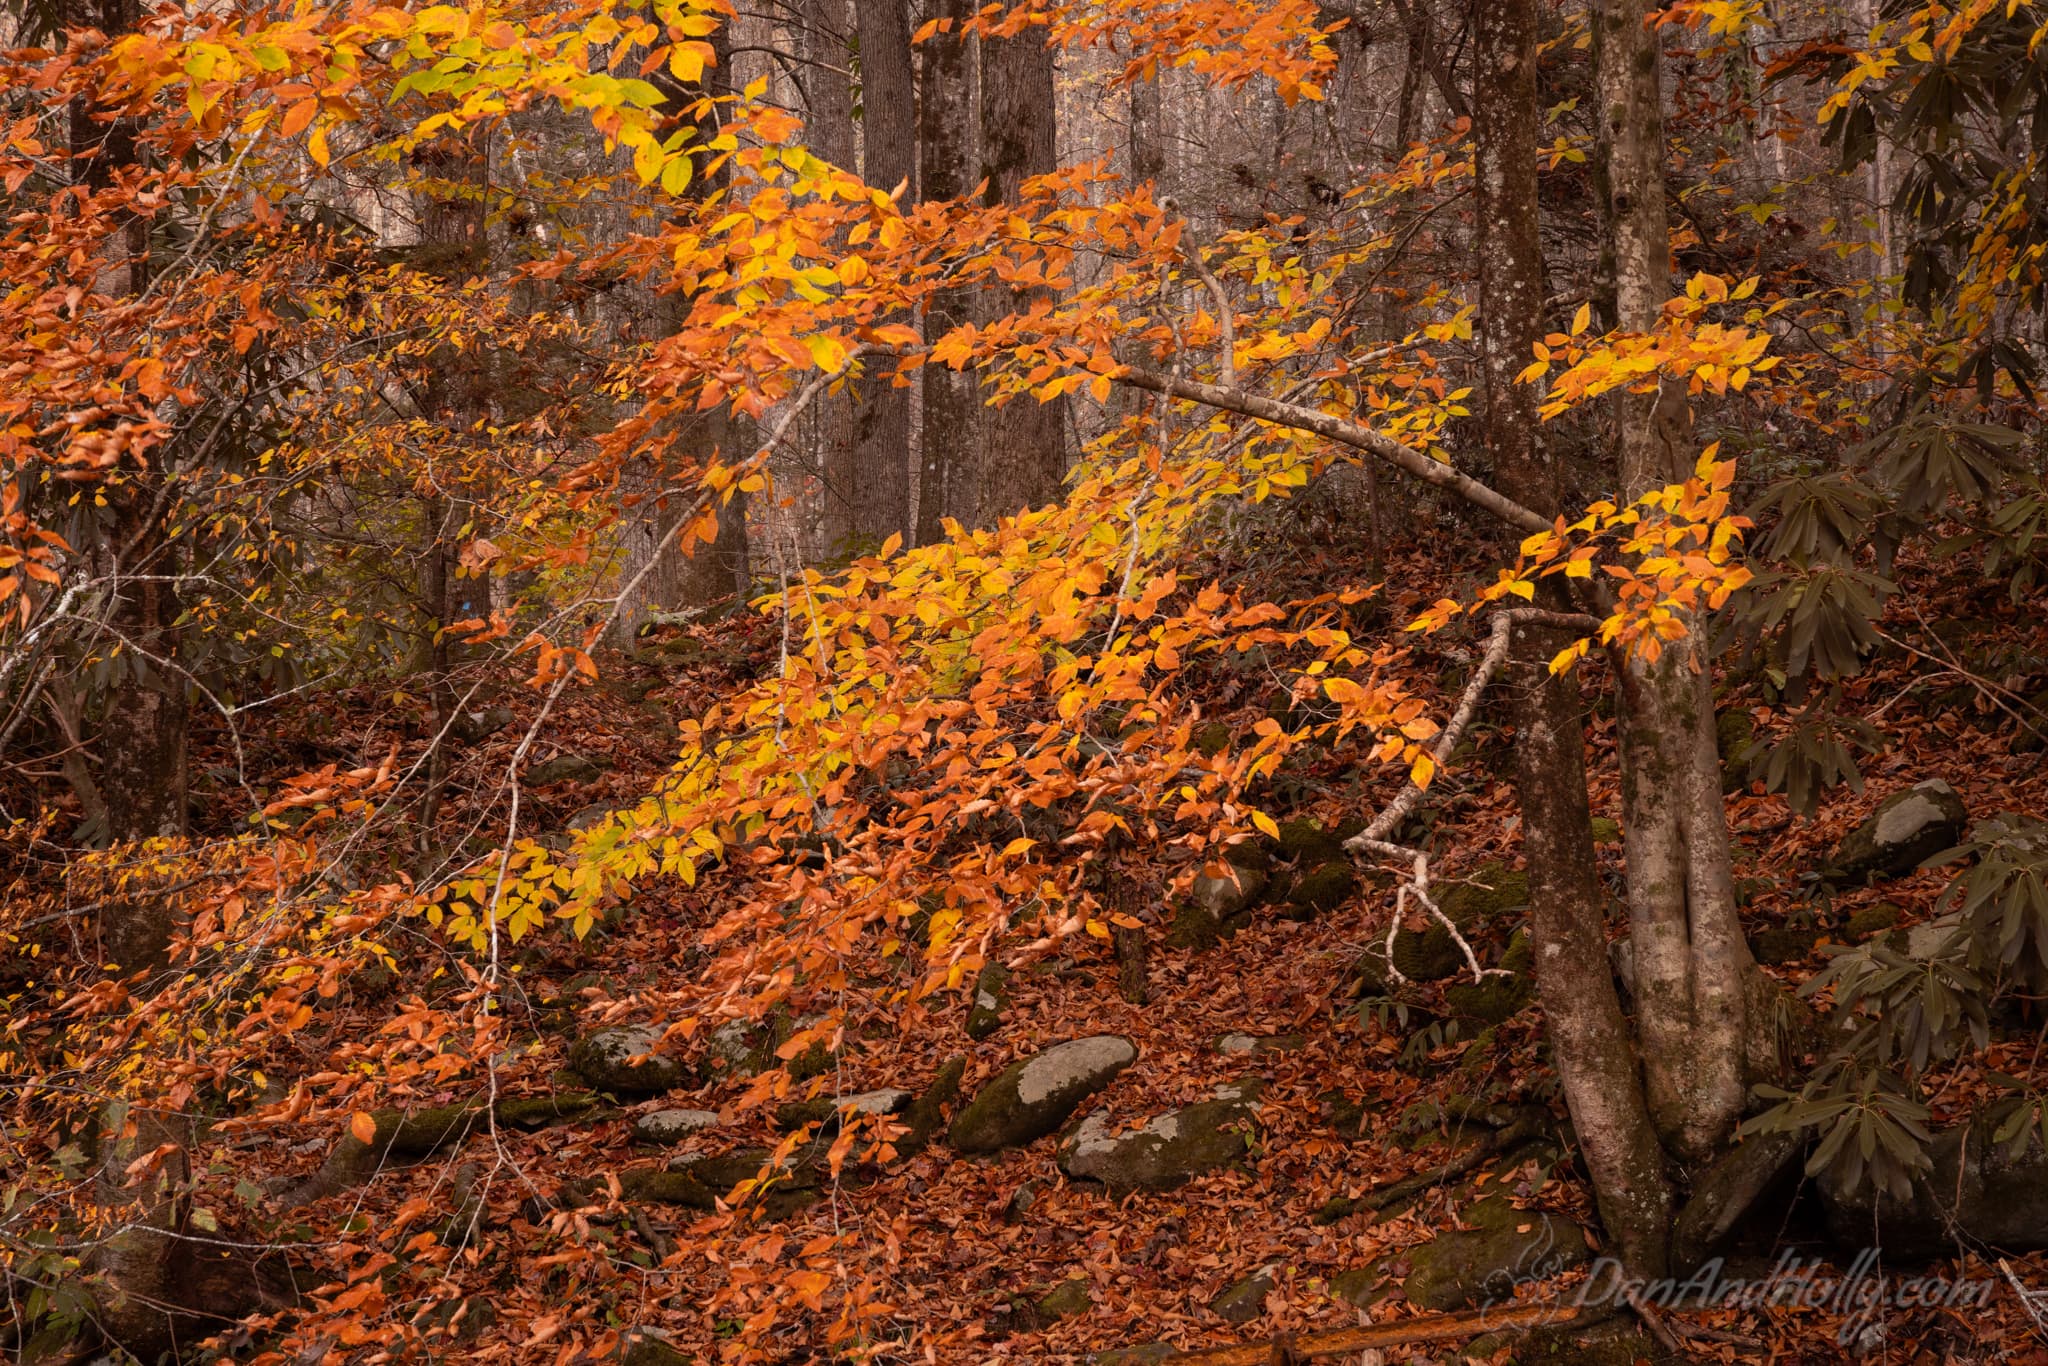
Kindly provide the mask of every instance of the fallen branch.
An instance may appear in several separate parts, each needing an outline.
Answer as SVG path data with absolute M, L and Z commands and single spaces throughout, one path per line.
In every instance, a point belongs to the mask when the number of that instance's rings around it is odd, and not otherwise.
M 1546 1327 L 1569 1328 L 1607 1313 L 1591 1313 L 1567 1302 L 1553 1301 L 1539 1304 L 1445 1314 L 1303 1335 L 1289 1340 L 1281 1339 L 1180 1353 L 1165 1360 L 1195 1366 L 1269 1366 L 1275 1362 L 1306 1360 L 1369 1349 L 1462 1340 L 1497 1331 Z

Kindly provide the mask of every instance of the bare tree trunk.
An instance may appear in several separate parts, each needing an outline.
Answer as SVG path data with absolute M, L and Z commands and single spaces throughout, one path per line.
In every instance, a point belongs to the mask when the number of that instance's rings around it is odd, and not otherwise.
M 807 145 L 831 164 L 850 170 L 858 169 L 853 120 L 849 15 L 846 0 L 801 0 L 800 13 Z M 852 395 L 843 389 L 821 393 L 816 400 L 816 435 L 822 494 L 819 552 L 828 557 L 845 556 L 859 549 L 858 510 L 862 480 L 856 457 L 856 429 Z
M 991 204 L 1019 202 L 1024 180 L 1056 170 L 1054 56 L 1039 28 L 1031 27 L 1013 37 L 983 40 L 980 103 L 983 178 L 987 181 L 986 200 Z M 986 526 L 1023 509 L 1051 502 L 1059 496 L 1065 469 L 1063 402 L 1040 403 L 1027 394 L 1014 397 L 990 416 L 988 439 L 982 451 L 982 474 L 977 522 Z M 990 318 L 1025 309 L 1044 291 L 997 288 L 982 298 Z
M 1638 1076 L 1637 1061 L 1607 958 L 1602 894 L 1592 844 L 1577 689 L 1568 678 L 1551 677 L 1546 662 L 1557 646 L 1550 633 L 1521 627 L 1512 638 L 1510 687 L 1515 703 L 1518 788 L 1529 869 L 1537 983 L 1553 1043 L 1554 1059 L 1607 1226 L 1634 1275 L 1661 1275 L 1673 1198 Z M 1484 0 L 1474 6 L 1477 233 L 1486 438 L 1500 490 L 1526 506 L 1550 516 L 1561 506 L 1557 469 L 1538 444 L 1537 392 L 1515 378 L 1540 336 L 1544 278 L 1539 235 L 1536 132 L 1540 124 L 1535 77 L 1535 26 L 1530 0 Z M 1553 579 L 1545 585 L 1552 609 L 1568 608 Z
M 1623 821 L 1642 1042 L 1651 1114 L 1668 1148 L 1690 1160 L 1708 1156 L 1733 1128 L 1744 1099 L 1744 977 L 1753 965 L 1735 913 L 1729 845 L 1716 755 L 1711 681 L 1698 622 L 1655 663 L 1633 658 L 1622 670 Z M 1671 290 L 1659 54 L 1647 0 L 1600 0 L 1595 9 L 1599 111 L 1607 151 L 1608 219 L 1618 325 L 1642 331 L 1654 327 Z M 1690 468 L 1687 404 L 1675 385 L 1647 395 L 1621 395 L 1617 404 L 1620 481 L 1627 497 L 1687 476 Z
M 1150 182 L 1155 185 L 1155 194 L 1165 193 L 1161 183 L 1165 175 L 1166 159 L 1163 137 L 1163 117 L 1159 75 L 1134 80 L 1130 87 L 1130 180 L 1133 186 Z
M 962 198 L 974 188 L 977 152 L 970 42 L 959 33 L 959 24 L 974 11 L 972 0 L 937 0 L 934 17 L 952 20 L 951 27 L 921 43 L 918 104 L 919 189 L 923 199 L 941 201 Z M 915 542 L 921 545 L 940 540 L 944 518 L 971 519 L 979 499 L 971 483 L 984 415 L 973 374 L 928 364 L 921 371 L 923 413 Z M 935 292 L 923 319 L 925 340 L 931 341 L 972 320 L 973 298 L 970 290 L 954 289 Z
M 869 185 L 888 191 L 904 186 L 903 206 L 914 204 L 916 115 L 907 0 L 855 0 L 861 58 L 862 114 L 862 174 Z M 874 547 L 893 535 L 909 533 L 910 427 L 909 389 L 894 383 L 893 367 L 878 361 L 874 370 L 854 386 L 854 482 L 849 494 L 853 540 L 864 550 Z

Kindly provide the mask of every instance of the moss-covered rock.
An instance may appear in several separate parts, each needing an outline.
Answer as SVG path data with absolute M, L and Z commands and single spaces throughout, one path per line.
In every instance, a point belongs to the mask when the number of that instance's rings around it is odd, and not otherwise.
M 894 1088 L 876 1090 L 843 1097 L 820 1096 L 787 1103 L 777 1108 L 775 1118 L 776 1125 L 785 1131 L 793 1131 L 809 1124 L 820 1125 L 823 1132 L 836 1132 L 848 1115 L 896 1115 L 911 1103 L 912 1098 L 909 1092 Z
M 1290 918 L 1305 919 L 1335 909 L 1351 897 L 1357 886 L 1356 874 L 1349 861 L 1326 863 L 1299 874 L 1289 889 L 1286 897 Z
M 1744 756 L 1755 738 L 1755 721 L 1747 710 L 1737 707 L 1722 709 L 1716 716 L 1715 728 L 1717 749 L 1722 768 L 1723 793 L 1739 791 L 1748 784 L 1748 763 Z
M 1778 926 L 1758 931 L 1753 937 L 1753 950 L 1758 961 L 1767 965 L 1778 966 L 1803 961 L 1813 952 L 1821 937 L 1819 931 L 1810 927 Z
M 1895 928 L 1901 921 L 1903 914 L 1902 909 L 1894 903 L 1886 901 L 1863 908 L 1852 915 L 1845 925 L 1845 933 L 1851 942 L 1859 942 Z
M 524 773 L 525 781 L 532 786 L 539 787 L 568 782 L 589 782 L 600 776 L 612 766 L 609 760 L 574 754 L 563 754 L 529 767 Z
M 1222 753 L 1228 748 L 1232 733 L 1231 727 L 1223 723 L 1212 721 L 1196 727 L 1192 733 L 1192 743 L 1197 752 L 1206 757 L 1212 758 Z
M 660 1329 L 638 1328 L 629 1331 L 622 1339 L 621 1366 L 691 1366 L 695 1359 L 672 1344 Z
M 668 1108 L 640 1115 L 635 1121 L 632 1133 L 636 1142 L 660 1146 L 673 1145 L 694 1134 L 717 1126 L 721 1121 L 715 1112 L 700 1109 Z
M 1527 906 L 1529 898 L 1527 873 L 1511 869 L 1500 861 L 1491 861 L 1480 866 L 1468 879 L 1438 884 L 1435 890 L 1437 905 L 1450 920 L 1461 928 L 1484 923 Z
M 499 1125 L 534 1132 L 554 1124 L 588 1115 L 597 1105 L 597 1097 L 587 1091 L 570 1091 L 541 1096 L 501 1098 L 494 1106 L 494 1116 Z
M 1228 1323 L 1243 1325 L 1265 1314 L 1265 1301 L 1277 1283 L 1279 1269 L 1278 1265 L 1268 1265 L 1227 1288 L 1210 1301 L 1209 1310 Z
M 1503 1197 L 1493 1197 L 1466 1212 L 1475 1228 L 1445 1233 L 1409 1252 L 1410 1271 L 1403 1288 L 1409 1301 L 1425 1309 L 1450 1310 L 1477 1303 L 1501 1302 L 1511 1298 L 1516 1285 L 1549 1279 L 1590 1261 L 1591 1252 L 1578 1225 L 1560 1216 L 1514 1210 Z
M 1011 1065 L 985 1085 L 955 1119 L 949 1130 L 949 1143 L 961 1153 L 980 1153 L 1028 1143 L 1057 1130 L 1084 1100 L 1104 1088 L 1137 1058 L 1137 1048 L 1127 1039 L 1105 1035 L 1073 1040 Z
M 1106 1113 L 1098 1112 L 1079 1125 L 1061 1145 L 1059 1163 L 1069 1177 L 1099 1181 L 1113 1190 L 1173 1188 L 1200 1174 L 1241 1161 L 1250 1152 L 1252 1123 L 1256 1107 L 1256 1087 L 1249 1082 L 1220 1088 L 1216 1098 L 1155 1117 L 1140 1128 L 1122 1133 L 1112 1132 Z
M 1363 823 L 1353 823 L 1348 827 L 1331 829 L 1312 819 L 1296 818 L 1279 823 L 1276 842 L 1281 856 L 1305 868 L 1313 867 L 1345 858 L 1342 841 L 1363 828 Z
M 1371 1308 L 1392 1293 L 1393 1288 L 1388 1282 L 1379 1259 L 1365 1266 L 1344 1272 L 1329 1280 L 1328 1291 L 1332 1297 L 1360 1309 Z
M 1884 800 L 1867 820 L 1847 836 L 1818 873 L 1823 881 L 1836 885 L 1854 885 L 1878 878 L 1899 876 L 1914 871 L 1922 861 L 1955 845 L 1963 838 L 1968 819 L 1967 808 L 1949 784 L 1937 779 L 1915 785 Z
M 685 1083 L 687 1072 L 682 1062 L 663 1050 L 663 1031 L 650 1026 L 621 1026 L 597 1030 L 581 1038 L 571 1048 L 568 1059 L 571 1067 L 596 1089 L 622 1095 L 653 1095 L 673 1089 Z
M 1236 929 L 1239 918 L 1250 910 L 1267 885 L 1267 874 L 1255 868 L 1224 860 L 1213 871 L 1206 869 L 1196 876 L 1186 897 L 1177 908 L 1167 942 L 1178 948 L 1204 948 Z
M 1001 1028 L 1009 1002 L 1009 970 L 1001 963 L 989 963 L 982 970 L 977 980 L 975 994 L 965 1025 L 965 1030 L 969 1038 L 977 1041 L 985 1039 Z
M 956 1054 L 943 1063 L 925 1090 L 909 1105 L 902 1118 L 909 1132 L 897 1138 L 894 1145 L 900 1157 L 908 1157 L 922 1151 L 943 1129 L 947 1113 L 957 1102 L 968 1059 L 965 1054 Z
M 1590 832 L 1593 842 L 1597 845 L 1619 844 L 1624 836 L 1619 821 L 1604 817 L 1593 817 L 1590 822 Z
M 1085 1278 L 1075 1277 L 1064 1282 L 1038 1299 L 1033 1307 L 1039 1320 L 1045 1324 L 1085 1314 L 1093 1308 L 1090 1282 Z
M 1521 930 L 1513 938 L 1499 965 L 1500 975 L 1489 975 L 1477 982 L 1463 981 L 1445 988 L 1445 1002 L 1454 1017 L 1483 1026 L 1498 1025 L 1518 1014 L 1532 1003 L 1534 995 L 1532 940 L 1528 930 Z

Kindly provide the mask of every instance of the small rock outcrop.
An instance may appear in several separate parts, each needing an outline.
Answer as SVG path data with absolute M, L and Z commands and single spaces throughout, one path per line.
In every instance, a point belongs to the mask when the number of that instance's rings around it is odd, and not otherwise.
M 699 1109 L 671 1108 L 646 1113 L 637 1118 L 633 1127 L 633 1137 L 638 1142 L 660 1146 L 667 1146 L 680 1142 L 691 1135 L 717 1126 L 721 1121 L 715 1112 Z
M 977 981 L 975 996 L 965 1024 L 965 1031 L 970 1039 L 978 1041 L 988 1038 L 1001 1027 L 1009 1002 L 1008 986 L 1009 974 L 1007 968 L 996 962 L 984 967 Z
M 1137 1049 L 1127 1038 L 1104 1035 L 1073 1040 L 1011 1065 L 988 1082 L 955 1118 L 947 1135 L 952 1146 L 962 1153 L 982 1153 L 1025 1144 L 1056 1131 L 1083 1101 L 1103 1089 L 1137 1058 Z
M 781 1105 L 776 1112 L 776 1124 L 784 1130 L 794 1130 L 806 1124 L 818 1124 L 835 1132 L 844 1118 L 850 1115 L 882 1116 L 899 1114 L 909 1106 L 913 1098 L 908 1091 L 890 1088 L 871 1091 L 843 1097 L 822 1096 Z
M 1249 1152 L 1252 1123 L 1256 1108 L 1256 1085 L 1243 1082 L 1220 1088 L 1215 1098 L 1155 1117 L 1135 1130 L 1113 1134 L 1106 1113 L 1091 1114 L 1061 1145 L 1060 1166 L 1070 1177 L 1099 1181 L 1113 1190 L 1171 1188 L 1203 1173 L 1241 1161 Z
M 1267 875 L 1261 869 L 1234 862 L 1224 862 L 1215 876 L 1207 870 L 1197 875 L 1184 902 L 1177 908 L 1168 941 L 1176 948 L 1204 948 L 1237 928 L 1240 918 L 1250 910 L 1267 887 Z
M 1910 1197 L 1846 1187 L 1833 1169 L 1823 1172 L 1817 1184 L 1830 1229 L 1845 1246 L 1877 1246 L 1887 1260 L 1913 1261 L 1954 1255 L 1959 1241 L 1977 1242 L 2015 1253 L 2048 1249 L 2048 1152 L 2031 1123 L 2020 1130 L 2030 1136 L 2022 1149 L 1996 1140 L 2012 1114 L 2011 1102 L 1987 1108 L 1972 1121 L 1937 1133 L 1931 1149 L 1932 1168 L 1912 1176 Z
M 595 1089 L 623 1095 L 654 1095 L 674 1089 L 687 1081 L 687 1071 L 682 1062 L 661 1050 L 663 1031 L 655 1027 L 640 1025 L 604 1028 L 581 1037 L 569 1052 L 569 1065 Z
M 1821 880 L 1836 885 L 1853 885 L 1912 872 L 1926 859 L 1962 841 L 1969 817 L 1965 805 L 1950 785 L 1938 779 L 1923 782 L 1885 799 L 1871 816 L 1847 836 L 1819 872 Z
M 1263 1316 L 1266 1298 L 1275 1287 L 1280 1269 L 1277 1263 L 1262 1268 L 1223 1291 L 1208 1304 L 1210 1311 L 1229 1323 L 1241 1325 Z

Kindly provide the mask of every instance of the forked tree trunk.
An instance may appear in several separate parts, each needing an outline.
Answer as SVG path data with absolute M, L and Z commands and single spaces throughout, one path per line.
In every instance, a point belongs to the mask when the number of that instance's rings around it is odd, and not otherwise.
M 1604 931 L 1604 898 L 1594 858 L 1584 765 L 1583 723 L 1575 680 L 1551 677 L 1546 662 L 1561 644 L 1550 632 L 1519 626 L 1512 637 L 1508 688 L 1515 700 L 1518 794 L 1529 869 L 1537 987 L 1553 1042 L 1553 1057 L 1607 1227 L 1633 1272 L 1655 1276 L 1663 1267 L 1672 1196 L 1639 1081 L 1636 1057 L 1608 962 Z M 1476 77 L 1474 95 L 1480 304 L 1486 439 L 1500 491 L 1540 513 L 1555 516 L 1561 503 L 1557 472 L 1538 442 L 1537 392 L 1515 378 L 1542 332 L 1543 273 L 1538 222 L 1534 16 L 1530 0 L 1487 0 L 1475 6 L 1473 30 Z M 1550 579 L 1545 607 L 1569 608 Z
M 918 46 L 919 61 L 917 127 L 920 196 L 937 202 L 958 199 L 973 191 L 977 156 L 973 66 L 969 39 L 961 35 L 958 27 L 976 8 L 969 0 L 937 0 L 931 17 L 951 23 Z M 934 364 L 921 367 L 922 424 L 915 543 L 923 546 L 941 538 L 944 519 L 970 520 L 979 499 L 972 480 L 983 415 L 973 374 Z M 949 288 L 932 294 L 923 319 L 923 338 L 930 343 L 972 320 L 973 291 Z
M 1711 680 L 1699 621 L 1655 663 L 1636 657 L 1622 669 L 1623 820 L 1641 1035 L 1651 1115 L 1668 1148 L 1691 1161 L 1706 1158 L 1731 1133 L 1744 1101 L 1745 978 L 1754 967 L 1735 912 L 1729 846 L 1715 743 Z M 1648 25 L 1650 0 L 1600 0 L 1595 9 L 1598 96 L 1607 164 L 1607 219 L 1618 324 L 1633 331 L 1653 328 L 1671 292 L 1658 39 Z M 1668 383 L 1648 395 L 1623 395 L 1617 404 L 1620 483 L 1629 497 L 1685 477 L 1691 465 L 1685 401 Z

